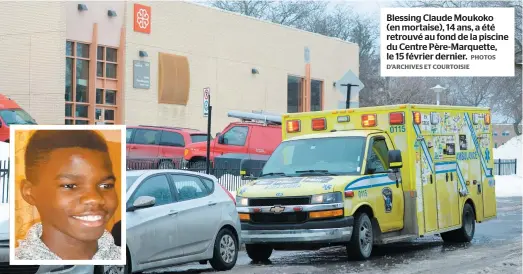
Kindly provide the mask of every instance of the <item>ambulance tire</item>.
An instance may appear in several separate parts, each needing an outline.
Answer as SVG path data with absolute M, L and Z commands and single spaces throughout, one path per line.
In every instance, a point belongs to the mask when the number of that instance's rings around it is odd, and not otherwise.
M 462 219 L 462 224 L 461 228 L 453 231 L 446 232 L 441 234 L 442 239 L 446 242 L 462 243 L 469 242 L 473 239 L 475 232 L 475 215 L 474 211 L 472 207 L 469 203 L 465 203 L 463 210 Z
M 352 237 L 350 241 L 346 247 L 348 258 L 349 260 L 353 259 L 358 260 L 367 260 L 371 255 L 373 247 L 374 236 L 373 233 L 372 221 L 366 213 L 363 212 L 356 214 L 353 229 Z
M 248 257 L 254 262 L 264 262 L 268 261 L 271 255 L 272 255 L 273 249 L 272 247 L 268 245 L 258 244 L 246 244 L 245 246 Z

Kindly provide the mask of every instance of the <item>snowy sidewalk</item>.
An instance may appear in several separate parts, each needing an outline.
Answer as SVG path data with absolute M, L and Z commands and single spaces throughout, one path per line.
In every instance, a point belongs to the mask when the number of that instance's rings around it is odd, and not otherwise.
M 504 176 L 495 176 L 495 181 L 496 197 L 521 197 L 523 193 L 523 177 L 516 175 L 508 175 Z

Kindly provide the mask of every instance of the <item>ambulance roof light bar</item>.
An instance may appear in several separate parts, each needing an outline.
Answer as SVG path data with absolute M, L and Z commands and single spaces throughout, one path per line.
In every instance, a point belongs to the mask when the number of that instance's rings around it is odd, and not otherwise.
M 236 111 L 229 111 L 228 113 L 228 117 L 241 119 L 244 122 L 258 122 L 266 124 L 273 124 L 280 125 L 282 124 L 282 120 L 281 116 L 265 114 L 255 113 Z

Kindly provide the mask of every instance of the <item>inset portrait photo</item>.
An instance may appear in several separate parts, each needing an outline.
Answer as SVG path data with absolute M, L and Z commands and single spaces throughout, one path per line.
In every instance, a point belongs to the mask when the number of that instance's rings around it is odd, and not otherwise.
M 125 224 L 125 213 L 124 208 L 125 196 L 125 126 L 111 125 L 65 125 L 55 126 L 33 125 L 13 125 L 10 129 L 11 142 L 10 155 L 11 171 L 9 192 L 11 197 L 10 210 L 10 265 L 125 265 L 126 259 L 125 245 L 126 241 Z

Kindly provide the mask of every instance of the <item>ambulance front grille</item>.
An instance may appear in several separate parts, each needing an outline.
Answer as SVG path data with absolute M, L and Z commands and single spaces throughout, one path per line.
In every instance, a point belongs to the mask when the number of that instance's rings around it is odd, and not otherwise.
M 305 205 L 310 204 L 310 197 L 283 197 L 279 198 L 277 197 L 275 198 L 253 198 L 249 199 L 249 206 L 270 206 L 279 205 L 283 206 L 296 205 Z

